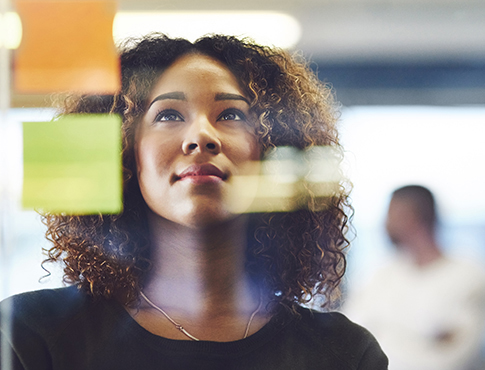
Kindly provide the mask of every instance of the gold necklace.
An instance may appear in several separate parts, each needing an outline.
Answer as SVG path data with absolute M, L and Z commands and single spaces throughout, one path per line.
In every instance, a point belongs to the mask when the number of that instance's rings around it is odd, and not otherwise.
M 163 309 L 156 305 L 150 300 L 148 298 L 141 290 L 140 294 L 145 301 L 152 307 L 164 315 L 164 317 L 168 319 L 175 327 L 177 329 L 185 335 L 192 340 L 197 341 L 201 341 L 199 339 L 189 333 L 185 328 L 170 317 Z M 262 298 L 260 294 L 259 306 L 256 309 L 251 315 L 246 327 L 245 333 L 243 339 L 247 338 L 250 328 L 252 322 L 254 317 L 259 311 L 262 305 Z

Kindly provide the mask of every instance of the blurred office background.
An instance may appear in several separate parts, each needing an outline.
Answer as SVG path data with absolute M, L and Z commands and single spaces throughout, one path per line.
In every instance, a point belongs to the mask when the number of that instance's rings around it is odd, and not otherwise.
M 483 143 L 485 130 L 485 0 L 248 0 L 243 3 L 232 0 L 207 1 L 195 0 L 119 0 L 119 12 L 195 11 L 263 11 L 263 17 L 255 21 L 248 20 L 244 28 L 256 30 L 267 12 L 276 11 L 293 17 L 295 43 L 289 50 L 299 51 L 310 60 L 320 79 L 333 85 L 337 98 L 342 103 L 341 138 L 346 150 L 344 168 L 354 187 L 352 199 L 355 210 L 354 225 L 356 232 L 349 255 L 347 286 L 363 280 L 385 260 L 391 249 L 384 233 L 383 224 L 389 195 L 396 187 L 411 183 L 424 184 L 435 192 L 441 214 L 440 238 L 447 251 L 480 261 L 485 261 L 485 176 L 484 172 L 485 150 Z M 43 258 L 41 248 L 49 246 L 43 237 L 44 230 L 37 213 L 20 208 L 22 172 L 22 140 L 20 122 L 49 120 L 54 113 L 49 107 L 50 95 L 25 95 L 11 91 L 8 113 L 2 116 L 1 177 L 2 192 L 1 231 L 3 280 L 1 284 L 0 298 L 22 291 L 61 286 L 61 276 L 57 267 L 48 267 L 54 275 L 47 277 L 40 264 Z M 158 31 L 169 32 L 159 22 Z M 7 69 L 11 79 L 12 62 Z

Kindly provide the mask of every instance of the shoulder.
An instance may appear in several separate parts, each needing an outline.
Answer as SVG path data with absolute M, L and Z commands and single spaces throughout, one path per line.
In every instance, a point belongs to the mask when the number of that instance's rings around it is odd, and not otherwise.
M 14 328 L 19 330 L 23 328 L 39 333 L 52 333 L 63 330 L 68 323 L 75 322 L 76 318 L 88 315 L 96 306 L 94 301 L 76 287 L 72 286 L 66 288 L 43 290 L 28 292 L 12 296 L 0 303 L 0 315 L 9 317 Z
M 110 340 L 124 310 L 117 302 L 103 299 L 95 299 L 79 290 L 74 286 L 66 288 L 28 292 L 13 296 L 3 301 L 0 305 L 0 325 L 16 354 L 26 361 L 33 361 L 37 358 L 40 364 L 49 361 L 48 356 L 60 356 L 64 359 L 62 352 L 72 357 L 83 354 L 76 349 L 85 349 L 97 343 Z M 32 351 L 36 352 L 33 356 Z
M 38 304 L 51 303 L 58 304 L 60 300 L 66 301 L 65 300 L 69 301 L 73 299 L 78 299 L 83 296 L 83 295 L 76 286 L 71 286 L 67 287 L 54 289 L 45 289 L 26 292 L 14 295 L 8 298 L 1 302 L 2 304 L 10 300 L 17 304 L 25 304 L 34 303 Z
M 9 344 L 13 358 L 24 366 L 18 368 L 51 368 L 51 354 L 49 349 L 61 342 L 66 342 L 70 337 L 64 333 L 70 333 L 70 323 L 76 320 L 88 300 L 76 287 L 70 287 L 60 289 L 35 291 L 19 294 L 6 299 L 0 303 L 0 330 L 1 336 L 5 336 L 6 341 L 1 338 L 0 342 Z
M 467 278 L 477 279 L 481 281 L 485 281 L 485 270 L 482 265 L 473 260 L 466 258 L 454 256 L 446 256 L 441 259 L 437 265 L 447 272 L 452 271 L 458 276 L 463 276 Z
M 349 320 L 344 314 L 337 312 L 321 312 L 301 307 L 297 310 L 301 317 L 298 325 L 303 327 L 312 328 L 313 331 L 320 333 L 320 335 L 335 337 L 341 337 L 346 340 L 352 341 L 373 340 L 373 336 L 369 331 L 357 324 Z
M 359 369 L 377 369 L 375 370 L 387 369 L 387 358 L 383 352 L 374 336 L 366 329 L 350 320 L 343 314 L 336 312 L 320 312 L 300 307 L 298 311 L 301 317 L 296 323 L 297 328 L 306 335 L 323 344 L 337 358 L 343 361 L 357 365 Z
M 82 304 L 87 302 L 87 297 L 74 286 L 65 288 L 40 290 L 23 293 L 8 298 L 0 303 L 4 307 L 9 306 L 12 312 L 14 317 L 23 317 L 21 316 L 35 317 L 42 316 L 45 320 L 51 316 L 60 317 L 68 315 L 73 311 L 79 308 Z

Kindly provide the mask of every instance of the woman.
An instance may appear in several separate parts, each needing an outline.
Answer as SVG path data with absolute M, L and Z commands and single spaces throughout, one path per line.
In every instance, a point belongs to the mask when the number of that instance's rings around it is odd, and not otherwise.
M 234 212 L 232 201 L 239 191 L 235 179 L 260 173 L 259 162 L 272 147 L 291 146 L 301 149 L 324 145 L 339 148 L 335 126 L 337 112 L 329 88 L 321 85 L 305 65 L 296 61 L 286 53 L 223 36 L 204 37 L 193 43 L 160 35 L 152 35 L 125 46 L 121 54 L 122 90 L 115 96 L 82 96 L 68 101 L 63 113 L 111 113 L 123 117 L 124 211 L 119 215 L 77 216 L 46 215 L 47 235 L 54 245 L 48 252 L 50 261 L 62 260 L 65 264 L 65 279 L 75 286 L 58 290 L 28 293 L 13 298 L 14 316 L 11 343 L 15 368 L 26 369 L 386 369 L 388 361 L 371 334 L 336 313 L 319 313 L 300 307 L 313 298 L 324 297 L 323 306 L 330 306 L 345 269 L 346 195 L 342 188 L 324 199 L 308 196 L 304 208 L 284 213 L 243 215 Z

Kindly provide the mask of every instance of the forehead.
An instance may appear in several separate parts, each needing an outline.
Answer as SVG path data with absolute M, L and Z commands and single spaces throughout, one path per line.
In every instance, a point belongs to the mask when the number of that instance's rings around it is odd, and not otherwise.
M 244 95 L 244 89 L 241 83 L 225 64 L 218 60 L 208 56 L 199 54 L 189 54 L 180 57 L 163 72 L 158 79 L 153 88 L 152 95 L 154 95 L 165 92 L 176 91 L 188 89 L 195 90 L 213 90 L 216 92 L 223 92 L 238 93 Z

